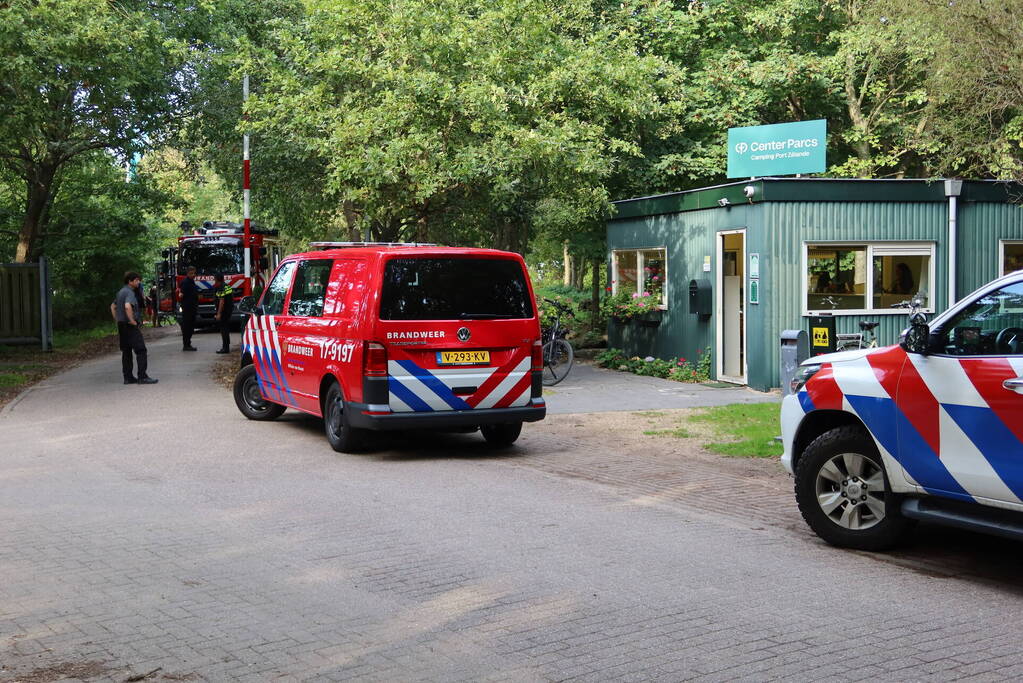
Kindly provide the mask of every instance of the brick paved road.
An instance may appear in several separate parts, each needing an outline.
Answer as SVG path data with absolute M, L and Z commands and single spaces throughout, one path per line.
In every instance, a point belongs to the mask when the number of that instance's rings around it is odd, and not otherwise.
M 1016 545 L 931 530 L 908 552 L 884 557 L 830 550 L 800 527 L 786 490 L 732 465 L 716 469 L 703 462 L 645 458 L 642 449 L 576 430 L 571 415 L 527 431 L 520 447 L 504 453 L 489 452 L 478 435 L 391 439 L 379 453 L 340 457 L 327 448 L 317 421 L 289 413 L 276 424 L 247 423 L 208 378 L 208 354 L 177 359 L 174 338 L 152 344 L 156 387 L 123 387 L 112 356 L 53 379 L 0 415 L 0 680 L 119 680 L 156 670 L 148 680 L 715 680 L 1017 679 L 1023 672 Z M 948 538 L 958 550 L 951 555 L 938 547 Z

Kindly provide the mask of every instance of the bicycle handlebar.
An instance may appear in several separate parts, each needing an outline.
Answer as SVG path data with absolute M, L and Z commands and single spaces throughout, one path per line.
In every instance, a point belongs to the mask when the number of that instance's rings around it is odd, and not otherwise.
M 543 302 L 544 301 L 550 304 L 556 308 L 560 312 L 565 313 L 574 318 L 574 314 L 570 308 L 556 301 L 547 298 L 543 298 Z

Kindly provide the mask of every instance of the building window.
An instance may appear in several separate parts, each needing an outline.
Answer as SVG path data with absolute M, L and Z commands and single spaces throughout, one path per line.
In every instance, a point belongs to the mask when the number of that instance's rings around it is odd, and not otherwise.
M 645 249 L 614 251 L 612 255 L 612 291 L 616 294 L 623 292 L 640 295 L 646 293 L 659 298 L 661 308 L 667 308 L 667 293 L 665 285 L 667 259 L 665 247 Z
M 1006 241 L 1002 240 L 1000 244 L 1001 248 L 1000 265 L 1000 275 L 1005 275 L 1019 270 L 1023 270 L 1023 242 L 1015 241 Z
M 805 288 L 805 309 L 807 313 L 837 311 L 856 313 L 900 312 L 891 308 L 915 295 L 922 297 L 924 309 L 931 309 L 930 291 L 933 280 L 934 244 L 884 243 L 822 244 L 805 244 L 806 283 Z

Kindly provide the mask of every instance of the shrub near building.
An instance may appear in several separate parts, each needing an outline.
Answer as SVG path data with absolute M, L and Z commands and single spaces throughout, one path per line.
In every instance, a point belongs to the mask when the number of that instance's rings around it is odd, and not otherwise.
M 667 360 L 652 358 L 627 357 L 621 350 L 611 348 L 597 355 L 594 360 L 599 367 L 646 376 L 651 376 L 683 382 L 704 382 L 710 380 L 710 368 L 712 359 L 709 348 L 702 351 L 695 363 L 685 358 L 674 358 Z

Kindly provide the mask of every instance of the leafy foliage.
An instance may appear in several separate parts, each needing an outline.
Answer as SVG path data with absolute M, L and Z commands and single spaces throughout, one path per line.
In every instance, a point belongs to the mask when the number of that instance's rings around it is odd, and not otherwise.
M 695 363 L 684 358 L 661 359 L 653 358 L 628 357 L 619 349 L 610 348 L 594 357 L 595 363 L 600 367 L 646 376 L 651 376 L 683 382 L 704 382 L 710 380 L 710 367 L 712 358 L 709 347 L 700 353 Z

